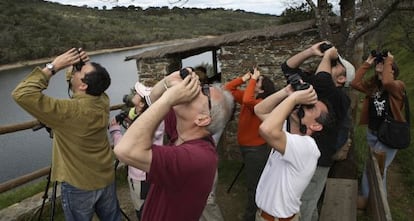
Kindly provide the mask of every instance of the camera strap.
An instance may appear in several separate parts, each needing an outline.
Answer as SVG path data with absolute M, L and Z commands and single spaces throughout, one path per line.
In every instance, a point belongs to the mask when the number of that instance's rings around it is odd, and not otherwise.
M 299 130 L 302 134 L 306 134 L 307 129 L 306 125 L 302 124 L 302 123 L 301 119 L 304 117 L 304 112 L 303 107 L 299 106 L 298 109 L 297 113 L 299 121 Z M 289 116 L 286 120 L 286 131 L 290 133 L 291 132 L 291 128 L 290 119 Z

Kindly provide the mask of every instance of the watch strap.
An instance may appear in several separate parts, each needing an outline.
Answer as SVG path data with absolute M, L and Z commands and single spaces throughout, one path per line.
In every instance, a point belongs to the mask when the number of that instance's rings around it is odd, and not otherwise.
M 54 65 L 51 63 L 47 63 L 46 66 L 47 69 L 50 70 L 52 75 L 54 75 L 56 72 L 54 68 Z

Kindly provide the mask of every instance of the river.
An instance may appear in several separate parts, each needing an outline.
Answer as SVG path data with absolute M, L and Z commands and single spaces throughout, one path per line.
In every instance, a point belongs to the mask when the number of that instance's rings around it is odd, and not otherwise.
M 51 161 L 52 143 L 46 130 L 42 129 L 37 131 L 28 130 L 12 133 L 0 135 L 0 183 L 21 176 L 50 165 Z M 161 46 L 152 46 L 152 47 L 109 53 L 94 55 L 90 57 L 92 61 L 100 63 L 107 69 L 111 76 L 111 84 L 107 91 L 111 99 L 111 105 L 122 103 L 122 98 L 124 94 L 128 94 L 134 83 L 138 80 L 139 76 L 137 72 L 135 60 L 124 61 L 125 57 L 137 54 Z M 11 97 L 11 92 L 22 79 L 31 72 L 34 66 L 27 66 L 25 67 L 2 71 L 0 71 L 0 92 L 1 96 L 0 105 L 0 125 L 16 124 L 34 120 L 34 118 L 18 106 Z M 68 97 L 68 90 L 66 82 L 64 78 L 64 71 L 60 71 L 51 80 L 48 89 L 44 91 L 48 95 L 55 97 L 64 98 Z M 200 55 L 191 57 L 183 60 L 183 66 L 195 66 L 204 63 L 212 64 L 210 53 L 205 53 Z M 113 116 L 119 112 L 114 111 L 110 114 Z

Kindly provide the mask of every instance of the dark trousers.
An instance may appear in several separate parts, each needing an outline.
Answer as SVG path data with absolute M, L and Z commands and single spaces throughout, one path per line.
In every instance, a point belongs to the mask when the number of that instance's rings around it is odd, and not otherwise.
M 240 146 L 240 150 L 242 155 L 245 166 L 246 181 L 247 187 L 247 202 L 246 209 L 243 220 L 246 221 L 254 221 L 257 208 L 255 201 L 256 188 L 261 175 L 268 158 L 271 148 L 267 144 L 263 144 L 263 145 L 251 147 L 244 146 Z

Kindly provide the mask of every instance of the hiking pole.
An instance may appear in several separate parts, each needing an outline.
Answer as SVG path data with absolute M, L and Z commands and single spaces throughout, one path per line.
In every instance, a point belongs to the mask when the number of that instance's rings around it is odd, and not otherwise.
M 227 190 L 227 193 L 231 193 L 230 192 L 233 186 L 237 180 L 239 176 L 244 168 L 245 164 L 243 163 L 236 175 L 233 180 L 230 186 Z

